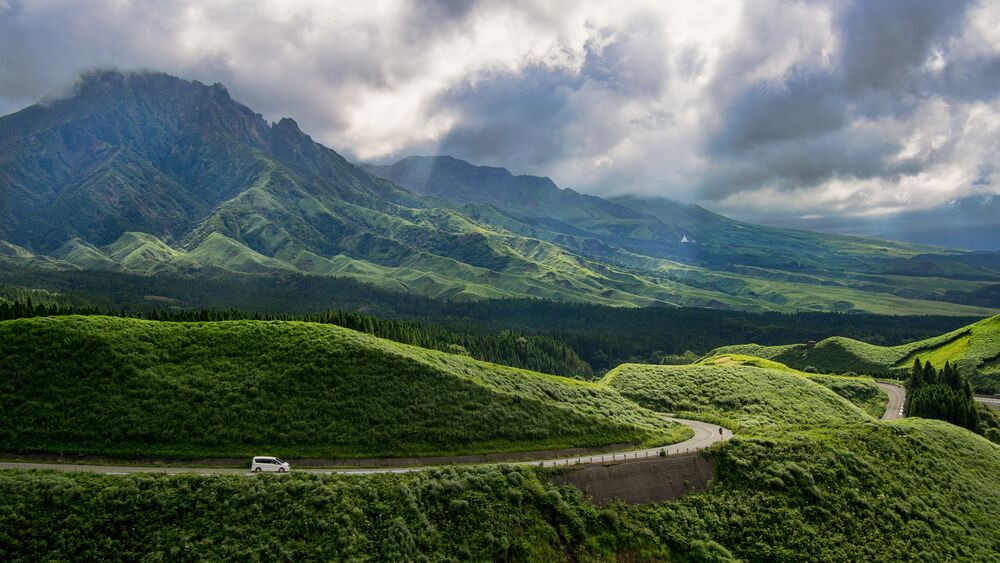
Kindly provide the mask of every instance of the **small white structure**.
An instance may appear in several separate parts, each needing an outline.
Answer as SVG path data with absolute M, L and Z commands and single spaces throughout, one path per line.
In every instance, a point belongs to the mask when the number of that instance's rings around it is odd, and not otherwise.
M 685 233 L 682 237 L 681 241 L 679 242 L 684 243 L 692 243 L 696 242 L 692 239 L 689 239 Z

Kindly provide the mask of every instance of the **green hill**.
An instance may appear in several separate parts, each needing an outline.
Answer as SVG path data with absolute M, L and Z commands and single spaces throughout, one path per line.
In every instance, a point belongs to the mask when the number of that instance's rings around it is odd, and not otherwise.
M 179 323 L 103 317 L 70 316 L 0 321 L 0 451 L 87 453 L 118 456 L 199 457 L 246 457 L 265 450 L 282 456 L 319 458 L 388 457 L 539 450 L 580 446 L 595 447 L 626 443 L 655 445 L 676 442 L 690 435 L 690 430 L 669 422 L 597 384 L 494 365 L 459 356 L 407 346 L 335 326 L 300 322 L 246 321 Z
M 940 368 L 947 362 L 956 365 L 961 372 L 969 377 L 977 391 L 992 392 L 1000 389 L 1000 316 L 995 316 L 939 336 L 893 347 L 882 347 L 842 337 L 832 337 L 811 345 L 805 344 L 778 346 L 761 346 L 753 344 L 721 347 L 708 355 L 740 354 L 770 359 L 798 369 L 813 367 L 822 372 L 833 373 L 852 372 L 883 376 L 894 376 L 908 369 L 916 358 Z
M 739 430 L 777 424 L 838 424 L 862 422 L 872 420 L 865 412 L 823 385 L 784 370 L 758 367 L 750 365 L 696 365 L 662 366 L 635 364 L 625 364 L 608 373 L 601 382 L 644 407 L 663 412 L 690 413 L 694 416 L 719 421 Z
M 994 561 L 1000 551 L 1000 449 L 972 433 L 936 420 L 903 420 L 892 423 L 869 423 L 825 429 L 797 429 L 737 438 L 712 453 L 717 465 L 717 483 L 704 492 L 661 504 L 594 506 L 571 487 L 555 487 L 539 468 L 504 466 L 433 470 L 406 474 L 361 476 L 296 474 L 280 477 L 131 475 L 127 476 L 0 471 L 0 559 L 37 560 L 40 552 L 52 559 L 127 560 L 254 560 L 266 553 L 293 560 L 464 560 L 586 561 L 603 560 L 708 561 Z
M 809 373 L 794 369 L 778 362 L 753 356 L 746 356 L 731 354 L 725 354 L 703 358 L 696 363 L 703 365 L 730 366 L 745 365 L 781 371 L 807 379 L 828 388 L 833 392 L 859 407 L 874 418 L 880 418 L 885 411 L 887 396 L 885 392 L 880 389 L 873 379 L 866 377 L 849 376 Z

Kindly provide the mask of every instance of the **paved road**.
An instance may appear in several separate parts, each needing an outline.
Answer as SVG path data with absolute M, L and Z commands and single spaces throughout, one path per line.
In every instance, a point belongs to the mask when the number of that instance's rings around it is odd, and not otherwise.
M 889 395 L 885 413 L 881 416 L 882 420 L 894 420 L 904 417 L 905 388 L 901 385 L 879 382 L 876 384 Z
M 699 421 L 675 418 L 665 415 L 668 419 L 690 427 L 695 431 L 693 438 L 669 446 L 574 457 L 518 462 L 516 464 L 550 467 L 583 463 L 600 463 L 651 458 L 658 456 L 661 449 L 669 455 L 684 454 L 704 449 L 715 443 L 732 438 L 732 432 L 720 426 Z M 147 467 L 44 463 L 0 462 L 0 469 L 40 469 L 70 472 L 94 472 L 112 475 L 122 475 L 138 473 L 156 473 L 175 474 L 179 473 L 218 474 L 241 474 L 254 475 L 243 469 L 232 468 L 186 467 Z M 390 467 L 347 469 L 293 469 L 296 473 L 344 474 L 402 473 L 430 469 L 436 466 L 417 466 L 415 467 Z
M 976 395 L 975 400 L 983 405 L 995 410 L 1000 410 L 1000 397 L 992 396 L 984 396 Z

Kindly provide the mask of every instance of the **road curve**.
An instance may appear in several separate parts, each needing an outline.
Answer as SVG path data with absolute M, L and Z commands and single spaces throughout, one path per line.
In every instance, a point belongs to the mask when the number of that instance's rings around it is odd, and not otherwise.
M 973 398 L 978 402 L 989 408 L 996 410 L 1000 410 L 1000 397 L 993 395 L 994 396 L 982 395 L 977 395 Z
M 519 465 L 532 465 L 546 467 L 593 463 L 606 463 L 651 458 L 659 455 L 662 449 L 668 456 L 695 452 L 732 437 L 732 431 L 717 425 L 694 420 L 682 419 L 664 415 L 669 420 L 688 426 L 694 431 L 694 436 L 682 442 L 662 447 L 613 452 L 601 454 L 540 460 L 512 462 Z M 245 469 L 204 467 L 122 466 L 24 462 L 0 462 L 0 469 L 41 470 L 53 470 L 67 472 L 82 472 L 101 473 L 111 475 L 124 475 L 138 473 L 159 473 L 163 474 L 196 473 L 205 475 L 218 474 L 237 474 L 254 475 Z M 357 474 L 402 473 L 431 469 L 439 466 L 418 466 L 341 469 L 292 469 L 297 473 L 334 474 Z
M 902 385 L 881 382 L 877 382 L 877 385 L 888 394 L 888 400 L 885 411 L 881 418 L 883 420 L 893 420 L 905 417 L 904 408 L 906 391 Z

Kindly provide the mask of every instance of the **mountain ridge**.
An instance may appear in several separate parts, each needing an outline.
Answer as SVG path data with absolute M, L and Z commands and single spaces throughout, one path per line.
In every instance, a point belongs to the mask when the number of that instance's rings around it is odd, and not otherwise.
M 43 268 L 108 269 L 145 275 L 166 271 L 206 275 L 288 272 L 352 277 L 384 287 L 448 299 L 531 297 L 621 305 L 672 305 L 764 310 L 806 310 L 942 312 L 950 302 L 956 314 L 987 314 L 1000 306 L 982 293 L 987 282 L 947 279 L 939 287 L 872 269 L 928 253 L 926 247 L 766 228 L 739 223 L 700 208 L 669 202 L 651 206 L 627 200 L 611 201 L 561 188 L 547 178 L 514 175 L 501 168 L 480 167 L 455 159 L 411 157 L 395 169 L 356 165 L 307 136 L 290 117 L 271 123 L 233 98 L 221 83 L 210 86 L 161 74 L 106 71 L 85 75 L 71 93 L 0 118 L 0 236 L 10 251 L 0 252 L 0 262 Z M 687 212 L 687 222 L 672 220 L 667 208 Z M 977 305 L 962 304 L 965 295 L 977 295 Z M 952 265 L 921 270 L 949 273 Z

